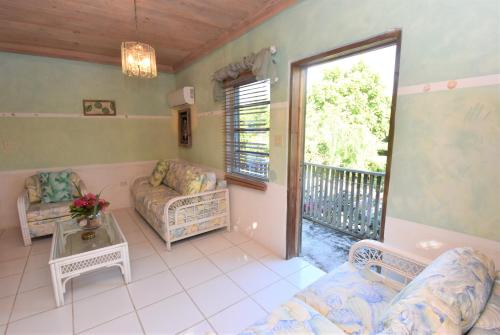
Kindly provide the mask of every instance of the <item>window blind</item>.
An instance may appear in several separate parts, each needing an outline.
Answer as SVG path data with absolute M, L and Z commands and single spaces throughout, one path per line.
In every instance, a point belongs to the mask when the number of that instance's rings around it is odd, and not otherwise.
M 263 80 L 227 87 L 225 90 L 225 159 L 226 173 L 248 178 L 264 181 L 268 181 L 269 171 L 269 141 L 270 119 L 270 80 Z

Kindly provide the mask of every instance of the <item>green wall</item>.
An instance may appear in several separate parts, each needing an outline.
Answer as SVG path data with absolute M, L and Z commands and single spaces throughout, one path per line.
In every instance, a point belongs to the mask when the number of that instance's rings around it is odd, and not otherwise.
M 425 0 L 416 1 L 404 0 L 353 1 L 345 0 L 308 0 L 301 2 L 202 59 L 176 75 L 177 87 L 192 85 L 196 87 L 196 114 L 222 109 L 212 99 L 211 74 L 220 67 L 240 59 L 249 53 L 271 45 L 277 45 L 279 82 L 272 87 L 272 101 L 280 106 L 272 108 L 271 129 L 271 181 L 281 184 L 286 182 L 286 145 L 276 145 L 276 137 L 287 136 L 287 105 L 282 103 L 288 100 L 290 62 L 395 28 L 403 29 L 400 75 L 400 86 L 410 85 L 500 73 L 499 2 L 495 0 L 449 0 L 445 1 Z M 487 88 L 466 89 L 398 97 L 393 163 L 393 173 L 389 192 L 388 215 L 411 221 L 500 240 L 500 214 L 497 208 L 500 180 L 496 170 L 500 163 L 500 152 L 496 144 L 500 143 L 499 106 L 499 86 Z M 223 164 L 221 129 L 221 115 L 201 116 L 193 129 L 193 148 L 179 150 L 180 157 L 221 168 Z M 476 108 L 482 108 L 487 117 L 474 117 Z
M 175 88 L 175 76 L 168 74 L 161 74 L 155 79 L 144 79 L 130 78 L 123 75 L 120 67 L 116 66 L 8 53 L 0 53 L 0 113 L 48 113 L 63 114 L 67 117 L 0 117 L 0 170 L 23 169 L 75 165 L 109 163 L 156 159 L 160 157 L 177 157 L 177 147 L 172 140 L 176 130 L 168 119 L 138 119 L 77 117 L 73 118 L 68 116 L 82 114 L 82 99 L 105 99 L 116 100 L 117 114 L 165 116 L 170 114 L 166 99 L 167 93 Z

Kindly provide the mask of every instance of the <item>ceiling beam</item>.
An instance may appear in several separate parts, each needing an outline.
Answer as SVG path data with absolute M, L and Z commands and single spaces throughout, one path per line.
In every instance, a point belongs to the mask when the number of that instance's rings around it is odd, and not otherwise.
M 174 72 L 177 72 L 185 68 L 200 58 L 207 55 L 216 49 L 243 35 L 247 32 L 289 7 L 295 4 L 297 0 L 279 0 L 274 4 L 263 8 L 254 15 L 245 20 L 234 28 L 220 35 L 217 39 L 209 41 L 186 57 L 181 61 L 173 66 Z
M 0 51 L 34 55 L 60 58 L 104 64 L 117 65 L 121 66 L 121 58 L 82 52 L 80 51 L 58 49 L 46 47 L 25 45 L 13 43 L 0 42 Z M 159 64 L 157 62 L 157 67 L 158 71 L 169 73 L 174 73 L 172 66 Z

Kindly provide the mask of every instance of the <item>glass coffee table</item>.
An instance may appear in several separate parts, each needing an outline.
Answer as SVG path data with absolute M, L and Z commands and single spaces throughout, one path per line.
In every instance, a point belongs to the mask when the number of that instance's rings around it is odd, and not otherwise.
M 128 248 L 128 244 L 115 218 L 110 212 L 101 216 L 101 226 L 90 231 L 96 233 L 93 239 L 84 240 L 81 235 L 89 231 L 83 229 L 73 220 L 62 222 L 56 225 L 52 240 L 52 244 L 49 264 L 51 272 L 53 287 L 57 306 L 64 305 L 64 294 L 66 290 L 66 284 L 70 279 L 85 273 L 108 267 L 115 266 L 120 268 L 126 282 L 129 283 L 131 279 L 130 262 Z

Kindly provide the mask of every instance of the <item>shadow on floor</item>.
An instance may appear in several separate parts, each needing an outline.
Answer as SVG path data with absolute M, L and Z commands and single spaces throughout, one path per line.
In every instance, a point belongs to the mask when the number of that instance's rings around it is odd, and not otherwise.
M 360 240 L 354 237 L 337 231 L 331 228 L 303 219 L 302 226 L 302 247 L 301 254 L 306 260 L 327 272 L 331 271 L 348 260 L 348 256 L 351 245 Z

